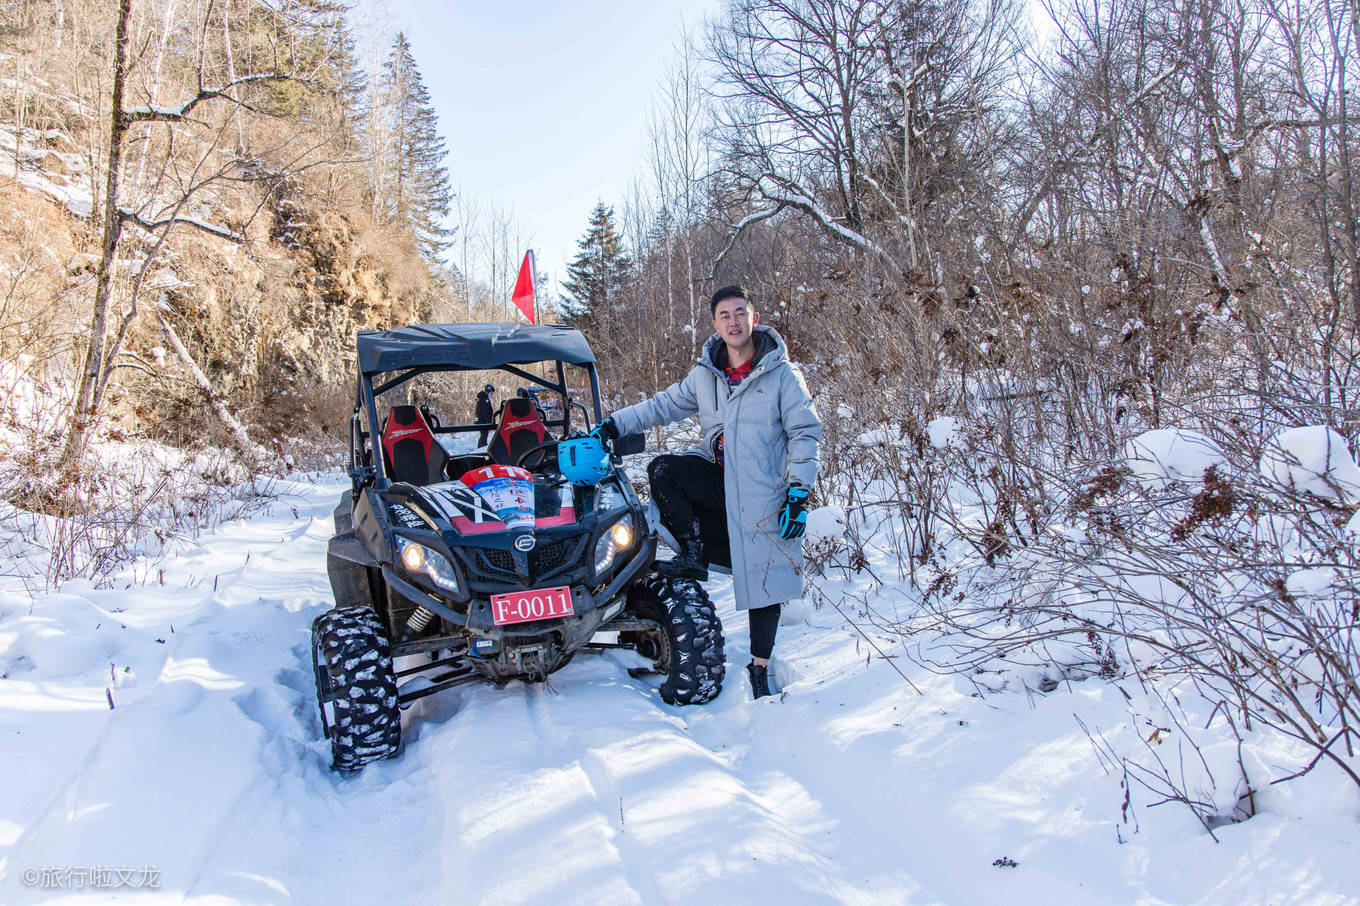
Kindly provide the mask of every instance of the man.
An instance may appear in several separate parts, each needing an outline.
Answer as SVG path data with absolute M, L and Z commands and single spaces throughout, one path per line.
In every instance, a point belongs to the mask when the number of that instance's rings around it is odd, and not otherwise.
M 651 491 L 663 522 L 681 547 L 676 558 L 657 567 L 662 574 L 707 579 L 707 562 L 731 563 L 736 606 L 749 614 L 752 659 L 747 668 L 754 699 L 769 695 L 768 671 L 782 603 L 802 594 L 801 539 L 806 523 L 805 505 L 817 472 L 821 425 L 800 371 L 788 361 L 785 344 L 773 329 L 759 324 L 759 317 L 741 286 L 719 288 L 710 301 L 715 335 L 708 339 L 694 368 L 681 380 L 649 400 L 617 411 L 595 430 L 606 441 L 699 414 L 704 442 L 683 454 L 657 456 L 648 468 Z
M 475 424 L 492 425 L 494 414 L 494 409 L 491 396 L 494 392 L 494 386 L 488 383 L 477 395 L 475 410 Z M 480 432 L 478 446 L 485 446 L 491 429 L 484 429 Z

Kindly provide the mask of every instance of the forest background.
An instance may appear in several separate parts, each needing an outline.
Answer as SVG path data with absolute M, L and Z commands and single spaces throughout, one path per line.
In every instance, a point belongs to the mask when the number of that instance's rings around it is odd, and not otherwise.
M 1048 5 L 1043 43 L 1032 32 L 1035 11 L 1014 0 L 916 3 L 736 1 L 718 19 L 677 38 L 676 57 L 653 107 L 647 157 L 629 194 L 593 211 L 559 309 L 588 332 L 622 398 L 657 390 L 681 373 L 708 331 L 703 301 L 713 286 L 740 279 L 802 360 L 824 367 L 822 387 L 911 425 L 966 406 L 970 381 L 1001 381 L 1014 396 L 1066 396 L 1061 432 L 1076 452 L 1108 448 L 1135 427 L 1176 423 L 1186 409 L 1216 404 L 1225 377 L 1268 406 L 1350 433 L 1349 342 L 1360 314 L 1349 83 L 1360 42 L 1348 4 L 1224 2 Z M 31 438 L 31 473 L 74 464 L 87 412 L 103 428 L 191 445 L 232 438 L 221 416 L 237 417 L 253 443 L 277 450 L 343 414 L 353 330 L 421 320 L 503 317 L 526 232 L 506 211 L 460 209 L 417 62 L 400 34 L 372 61 L 360 60 L 354 30 L 363 13 L 335 0 L 89 3 L 6 0 L 0 20 L 4 178 L 0 353 L 9 374 L 37 383 L 55 403 Z M 116 180 L 110 182 L 111 124 L 119 123 Z
M 1039 684 L 1086 675 L 1174 677 L 1189 682 L 1233 733 L 1268 725 L 1303 746 L 1302 770 L 1325 758 L 1360 787 L 1352 753 L 1360 711 L 1356 642 L 1360 471 L 1354 466 L 1360 293 L 1360 153 L 1351 87 L 1360 79 L 1360 11 L 1353 0 L 852 0 L 729 0 L 721 16 L 682 35 L 655 99 L 638 176 L 627 193 L 590 211 L 560 298 L 543 300 L 587 334 L 609 380 L 609 408 L 634 402 L 682 375 L 708 333 L 707 294 L 739 280 L 803 365 L 827 428 L 817 498 L 847 516 L 847 534 L 810 550 L 811 570 L 860 575 L 884 545 L 920 600 L 903 638 L 940 627 L 964 641 L 921 657 L 977 676 L 1003 661 L 1044 668 Z M 10 510 L 47 517 L 48 585 L 79 575 L 97 581 L 148 539 L 201 523 L 215 488 L 333 459 L 346 434 L 355 330 L 425 321 L 502 320 L 527 233 L 508 212 L 457 194 L 419 65 L 403 35 L 359 40 L 364 10 L 338 0 L 0 0 L 0 446 L 0 493 Z M 1251 808 L 1252 782 L 1206 804 L 1166 777 L 1167 792 L 1209 821 Z M 202 489 L 190 494 L 175 470 L 193 472 Z

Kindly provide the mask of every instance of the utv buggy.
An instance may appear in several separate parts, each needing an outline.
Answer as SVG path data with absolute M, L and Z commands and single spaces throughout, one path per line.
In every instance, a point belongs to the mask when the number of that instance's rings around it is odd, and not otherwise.
M 580 332 L 565 327 L 477 323 L 416 326 L 358 333 L 356 397 L 350 428 L 349 489 L 335 509 L 327 566 L 336 606 L 314 620 L 312 635 L 313 665 L 323 728 L 331 743 L 335 770 L 350 771 L 399 751 L 400 709 L 417 699 L 471 681 L 542 680 L 584 649 L 628 648 L 642 654 L 664 678 L 659 693 L 668 704 L 705 703 L 719 694 L 724 673 L 722 626 L 702 586 L 693 581 L 653 575 L 658 533 L 620 467 L 622 454 L 643 452 L 642 436 L 620 438 L 609 453 L 584 432 L 603 417 L 594 356 Z M 491 424 L 462 423 L 453 413 L 470 412 L 468 396 L 450 390 L 460 382 L 479 389 L 486 378 L 459 372 L 500 371 L 525 392 L 507 396 Z M 475 448 L 476 437 L 486 430 L 490 443 Z M 590 409 L 572 397 L 589 395 Z M 418 399 L 422 388 L 440 398 Z

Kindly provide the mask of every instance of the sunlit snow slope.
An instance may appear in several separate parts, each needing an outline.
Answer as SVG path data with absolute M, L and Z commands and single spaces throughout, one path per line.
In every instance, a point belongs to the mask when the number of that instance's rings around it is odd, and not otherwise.
M 898 662 L 924 692 L 919 696 L 830 609 L 795 608 L 780 633 L 778 673 L 787 695 L 752 703 L 745 684 L 746 628 L 723 579 L 710 583 L 727 629 L 729 672 L 724 694 L 709 706 L 675 709 L 661 703 L 653 683 L 628 677 L 631 654 L 581 655 L 544 685 L 468 686 L 427 699 L 406 714 L 404 753 L 350 778 L 333 775 L 316 716 L 308 650 L 310 622 L 330 603 L 324 564 L 332 507 L 343 486 L 333 477 L 315 485 L 291 483 L 265 514 L 226 525 L 188 554 L 130 571 L 122 591 L 77 584 L 36 599 L 11 590 L 0 604 L 0 904 L 74 900 L 164 903 L 945 903 L 949 904 L 1351 902 L 1359 886 L 1354 815 L 1321 811 L 1307 823 L 1268 814 L 1221 830 L 1216 845 L 1189 814 L 1169 805 L 1123 820 L 1120 777 L 1104 772 L 1075 720 L 1112 729 L 1125 718 L 1120 693 L 1108 684 L 1084 684 L 1032 699 L 1014 692 L 978 699 L 966 684 Z

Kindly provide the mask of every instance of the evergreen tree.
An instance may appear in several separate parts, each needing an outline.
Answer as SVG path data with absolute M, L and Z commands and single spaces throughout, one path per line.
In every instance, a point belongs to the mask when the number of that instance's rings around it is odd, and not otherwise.
M 383 162 L 386 212 L 392 221 L 411 231 L 418 246 L 427 259 L 434 261 L 450 244 L 452 231 L 445 226 L 453 195 L 444 161 L 447 155 L 444 140 L 438 135 L 437 118 L 408 41 L 403 33 L 398 33 L 386 63 L 379 92 L 380 110 L 386 120 L 386 158 Z
M 598 315 L 607 311 L 612 300 L 628 279 L 632 266 L 631 257 L 624 251 L 622 239 L 615 225 L 613 209 L 599 201 L 592 212 L 588 228 L 578 243 L 578 254 L 567 267 L 568 279 L 564 284 L 567 295 L 564 302 L 568 324 L 587 325 Z
M 269 112 L 276 116 L 304 119 L 338 131 L 337 144 L 343 154 L 356 154 L 358 136 L 362 128 L 367 79 L 360 64 L 348 15 L 354 0 L 278 0 L 277 20 L 288 23 L 289 40 L 286 58 L 280 62 L 279 68 L 295 74 L 297 78 L 268 84 L 265 91 L 270 100 Z M 278 36 L 272 32 L 257 30 L 246 33 L 246 46 L 240 54 L 243 59 L 277 55 Z

